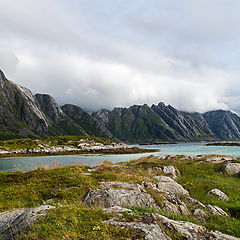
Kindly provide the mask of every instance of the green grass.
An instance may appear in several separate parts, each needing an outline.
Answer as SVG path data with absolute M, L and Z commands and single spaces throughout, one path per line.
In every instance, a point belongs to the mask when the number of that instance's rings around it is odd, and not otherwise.
M 175 165 L 181 172 L 181 176 L 177 181 L 185 187 L 191 194 L 191 196 L 206 204 L 216 205 L 233 214 L 235 217 L 217 217 L 211 216 L 204 222 L 190 216 L 174 215 L 161 211 L 157 211 L 148 208 L 132 207 L 134 216 L 124 216 L 129 220 L 133 220 L 135 216 L 147 213 L 157 212 L 172 219 L 190 221 L 198 224 L 203 225 L 209 229 L 218 230 L 224 233 L 240 237 L 240 221 L 239 217 L 240 201 L 240 179 L 237 177 L 232 177 L 219 172 L 220 165 L 206 162 L 199 162 L 191 160 L 182 160 L 181 156 L 171 160 L 162 160 L 157 157 L 150 156 L 138 160 L 120 164 L 114 168 L 110 162 L 105 162 L 100 166 L 90 176 L 82 174 L 88 172 L 88 167 L 81 166 L 77 167 L 68 167 L 53 169 L 40 169 L 29 172 L 0 173 L 0 212 L 23 208 L 34 207 L 43 204 L 50 204 L 56 206 L 47 217 L 34 224 L 31 230 L 16 239 L 43 239 L 41 240 L 65 239 L 132 239 L 136 232 L 132 230 L 123 229 L 107 225 L 104 221 L 112 217 L 108 214 L 104 213 L 101 209 L 88 207 L 83 204 L 83 200 L 89 189 L 98 188 L 100 181 L 117 181 L 141 183 L 144 181 L 154 181 L 154 176 L 161 174 L 157 171 L 149 171 L 149 169 L 162 166 Z M 218 188 L 228 194 L 230 201 L 220 201 L 206 194 L 211 188 Z M 148 192 L 161 204 L 162 198 L 148 188 Z M 178 240 L 183 238 L 174 232 L 170 231 L 168 233 L 173 239 Z

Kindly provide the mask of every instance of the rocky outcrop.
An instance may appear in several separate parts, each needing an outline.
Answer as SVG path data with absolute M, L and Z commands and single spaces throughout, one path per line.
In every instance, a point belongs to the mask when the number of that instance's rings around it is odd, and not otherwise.
M 111 225 L 120 227 L 125 228 L 131 228 L 143 233 L 146 240 L 171 240 L 171 238 L 166 235 L 157 224 L 149 224 L 133 222 L 120 222 L 112 220 L 109 220 L 105 222 Z
M 145 183 L 146 188 L 147 187 L 151 187 L 158 190 L 158 191 L 169 194 L 180 195 L 189 195 L 189 192 L 185 189 L 179 184 L 172 179 L 172 178 L 164 176 L 158 176 L 155 178 L 159 181 L 156 183 Z
M 224 210 L 219 207 L 211 205 L 207 205 L 207 207 L 212 214 L 214 215 L 225 216 L 229 216 Z
M 129 206 L 139 206 L 153 208 L 159 208 L 155 201 L 151 196 L 150 194 L 136 190 L 116 189 L 98 189 L 94 190 L 90 190 L 87 195 L 84 201 L 84 203 L 88 205 L 92 205 L 101 206 L 105 208 L 116 206 L 124 207 Z
M 240 172 L 240 163 L 226 162 L 222 165 L 221 170 L 224 173 L 230 174 L 228 175 L 233 175 L 238 176 Z
M 207 194 L 208 195 L 214 196 L 218 198 L 219 200 L 228 201 L 229 199 L 229 197 L 223 192 L 218 189 L 214 189 L 210 190 Z
M 155 220 L 161 223 L 165 228 L 170 229 L 175 231 L 184 237 L 189 240 L 195 240 L 199 239 L 204 240 L 216 239 L 221 240 L 239 240 L 239 238 L 224 234 L 221 233 L 217 231 L 209 231 L 204 227 L 200 225 L 194 224 L 190 222 L 180 221 L 173 220 L 166 217 L 158 214 L 154 214 L 154 216 Z
M 0 237 L 1 237 L 5 240 L 15 239 L 13 238 L 28 229 L 32 223 L 36 222 L 39 218 L 46 216 L 46 215 L 50 209 L 55 208 L 52 206 L 47 205 L 43 205 L 38 207 L 26 209 L 18 210 L 10 212 L 5 212 L 0 214 Z

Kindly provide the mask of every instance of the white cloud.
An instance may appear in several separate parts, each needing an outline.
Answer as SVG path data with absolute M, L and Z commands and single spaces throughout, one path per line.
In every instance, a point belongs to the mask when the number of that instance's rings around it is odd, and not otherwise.
M 239 19 L 240 4 L 236 0 L 205 1 L 192 1 L 184 0 L 181 5 L 177 0 L 165 1 L 160 0 L 138 1 L 104 1 L 94 0 L 90 2 L 85 0 L 58 1 L 54 0 L 50 1 L 22 0 L 21 3 L 13 0 L 0 0 L 0 30 L 2 36 L 0 42 L 0 66 L 11 79 L 37 92 L 47 93 L 55 97 L 60 104 L 69 103 L 74 103 L 88 110 L 96 110 L 100 108 L 112 108 L 116 106 L 129 106 L 133 104 L 156 103 L 163 101 L 183 110 L 192 111 L 204 111 L 221 108 L 225 109 L 240 110 L 240 104 L 236 103 L 239 88 L 238 83 L 239 72 L 236 66 L 239 50 L 239 40 L 240 32 L 236 27 L 234 20 Z

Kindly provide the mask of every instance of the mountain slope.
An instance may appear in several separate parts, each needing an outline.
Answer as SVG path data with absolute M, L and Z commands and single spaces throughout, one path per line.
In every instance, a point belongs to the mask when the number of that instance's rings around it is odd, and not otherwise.
M 0 69 L 0 139 L 11 138 L 20 136 L 25 137 L 30 136 L 35 137 L 43 135 L 50 125 L 46 116 L 41 110 L 40 106 L 37 100 L 30 90 L 26 88 L 20 86 L 6 79 L 6 77 Z
M 73 105 L 69 104 L 65 104 L 65 105 L 61 107 L 61 109 L 66 115 L 72 119 L 79 125 L 90 135 L 94 136 L 98 136 L 110 138 L 114 138 L 114 137 L 108 129 L 106 129 L 104 125 L 103 125 L 95 119 L 89 114 L 81 109 L 80 107 Z
M 7 139 L 23 137 L 44 137 L 62 135 L 89 135 L 101 137 L 105 137 L 128 142 L 140 143 L 166 141 L 170 141 L 174 142 L 178 141 L 225 140 L 240 140 L 240 117 L 232 112 L 223 110 L 211 111 L 203 114 L 195 112 L 195 113 L 182 112 L 169 105 L 167 107 L 163 102 L 156 105 L 149 106 L 145 104 L 141 106 L 135 105 L 128 108 L 114 108 L 112 111 L 108 110 L 101 110 L 95 113 L 89 114 L 79 107 L 71 104 L 66 104 L 60 108 L 54 98 L 46 94 L 39 94 L 33 95 L 31 91 L 8 80 L 0 69 L 0 139 Z

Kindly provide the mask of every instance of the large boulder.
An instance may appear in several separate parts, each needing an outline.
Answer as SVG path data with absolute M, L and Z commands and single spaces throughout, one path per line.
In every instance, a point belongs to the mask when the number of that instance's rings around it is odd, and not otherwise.
M 0 214 L 0 239 L 1 237 L 5 240 L 9 240 L 14 238 L 21 233 L 29 228 L 30 225 L 35 222 L 40 218 L 46 216 L 46 215 L 50 209 L 54 208 L 53 206 L 47 205 L 43 205 L 38 207 L 19 210 L 9 212 L 5 212 Z
M 238 176 L 240 172 L 240 163 L 225 162 L 222 166 L 221 169 L 223 173 L 228 173 L 226 174 Z
M 84 201 L 85 204 L 90 205 L 94 205 L 101 206 L 105 208 L 116 206 L 124 207 L 129 206 L 139 206 L 153 208 L 159 208 L 157 204 L 150 194 L 136 190 L 116 189 L 96 189 L 94 190 L 90 190 L 87 195 Z
M 229 199 L 229 197 L 223 192 L 218 189 L 214 189 L 210 190 L 207 194 L 208 195 L 217 197 L 219 200 L 228 201 Z

